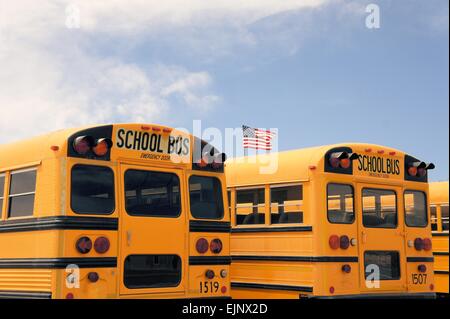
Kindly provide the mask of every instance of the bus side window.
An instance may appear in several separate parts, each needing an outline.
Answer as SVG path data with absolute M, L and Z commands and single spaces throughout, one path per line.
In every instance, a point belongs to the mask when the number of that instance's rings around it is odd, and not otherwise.
M 4 175 L 0 175 L 0 220 L 3 212 L 2 207 L 3 209 L 3 202 L 4 194 L 5 186 L 4 188 L 5 180 L 5 175 L 3 174 Z
M 265 224 L 265 203 L 264 188 L 258 188 L 256 189 L 244 189 L 236 191 L 236 225 L 259 224 Z
M 271 224 L 298 223 L 303 223 L 303 189 L 302 185 L 294 185 L 296 186 L 275 187 L 271 188 L 271 207 L 270 205 L 271 213 Z
M 437 223 L 437 207 L 435 206 L 430 206 L 431 223 L 431 227 L 432 231 L 436 231 L 438 230 Z
M 328 184 L 327 189 L 327 215 L 329 223 L 346 224 L 352 224 L 355 218 L 354 209 L 354 193 L 352 185 L 340 184 Z
M 441 211 L 442 229 L 444 231 L 449 231 L 449 208 L 448 204 L 444 204 L 446 205 L 441 205 Z
M 29 216 L 33 216 L 35 194 L 36 186 L 36 168 L 31 170 L 11 172 L 11 176 L 9 198 L 8 218 Z

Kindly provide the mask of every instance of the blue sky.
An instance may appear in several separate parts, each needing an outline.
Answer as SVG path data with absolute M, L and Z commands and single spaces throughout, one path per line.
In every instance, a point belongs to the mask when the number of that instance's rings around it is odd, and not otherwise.
M 9 18 L 15 12 L 24 12 L 20 6 L 1 2 L 7 19 L 0 23 L 0 38 L 5 45 L 0 50 L 0 67 L 5 70 L 0 77 L 0 110 L 9 112 L 9 116 L 0 121 L 0 143 L 62 127 L 92 123 L 135 121 L 154 122 L 192 129 L 192 120 L 201 119 L 203 127 L 238 127 L 243 124 L 267 128 L 278 128 L 280 150 L 341 142 L 370 142 L 394 147 L 436 164 L 437 168 L 431 175 L 431 180 L 448 180 L 449 84 L 448 1 L 360 1 L 318 0 L 278 2 L 274 0 L 250 1 L 244 6 L 241 1 L 217 1 L 217 7 L 196 0 L 179 2 L 174 0 L 161 9 L 156 1 L 129 1 L 127 5 L 108 5 L 107 1 L 92 5 L 85 1 L 71 1 L 56 5 L 50 1 L 24 13 L 20 19 Z M 380 8 L 380 29 L 367 29 L 365 6 L 375 2 Z M 72 29 L 63 26 L 69 5 L 76 5 L 80 12 L 80 27 Z M 34 2 L 23 1 L 22 5 L 33 6 Z M 29 130 L 20 130 L 24 121 Z

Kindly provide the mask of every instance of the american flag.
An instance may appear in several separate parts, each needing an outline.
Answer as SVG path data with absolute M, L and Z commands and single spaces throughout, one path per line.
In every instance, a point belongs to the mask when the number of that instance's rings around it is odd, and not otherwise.
M 272 150 L 272 143 L 271 141 L 275 134 L 267 130 L 263 130 L 255 128 L 252 128 L 244 125 L 242 126 L 243 132 L 243 148 L 249 148 L 265 150 Z

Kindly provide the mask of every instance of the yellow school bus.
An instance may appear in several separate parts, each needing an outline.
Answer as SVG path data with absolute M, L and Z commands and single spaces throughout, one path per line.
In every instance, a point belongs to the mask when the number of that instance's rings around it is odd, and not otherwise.
M 433 254 L 435 259 L 434 268 L 436 288 L 436 292 L 440 294 L 444 294 L 448 295 L 449 291 L 449 183 L 448 182 L 436 182 L 430 183 L 430 203 L 432 230 Z
M 231 261 L 229 250 L 230 218 L 227 210 L 226 186 L 223 170 L 224 155 L 207 143 L 186 133 L 165 126 L 146 124 L 114 124 L 63 130 L 27 140 L 0 146 L 0 297 L 23 298 L 170 298 L 229 297 L 229 269 Z
M 225 167 L 232 224 L 231 243 L 231 289 L 233 298 L 316 298 L 435 297 L 430 225 L 429 220 L 427 171 L 435 167 L 403 152 L 385 146 L 351 143 L 324 146 L 239 158 L 227 161 Z

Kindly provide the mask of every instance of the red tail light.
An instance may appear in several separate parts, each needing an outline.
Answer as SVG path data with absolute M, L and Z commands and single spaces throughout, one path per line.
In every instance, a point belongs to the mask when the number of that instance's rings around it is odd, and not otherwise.
M 426 251 L 430 251 L 432 248 L 432 243 L 431 239 L 427 238 L 426 238 L 424 239 L 423 240 L 423 249 Z
M 329 244 L 332 249 L 338 249 L 340 246 L 340 238 L 336 235 L 331 235 L 329 239 Z
M 95 240 L 94 245 L 94 249 L 97 253 L 101 254 L 105 253 L 109 250 L 110 246 L 110 241 L 105 237 L 99 237 Z
M 424 244 L 422 239 L 420 238 L 416 238 L 414 241 L 414 248 L 419 251 L 420 251 L 424 248 Z
M 73 146 L 74 150 L 79 154 L 82 155 L 86 154 L 91 148 L 93 145 L 93 141 L 94 141 L 93 137 L 89 136 L 80 136 L 74 139 Z
M 74 299 L 74 294 L 72 293 L 67 293 L 66 295 L 66 299 Z
M 88 237 L 82 237 L 78 239 L 76 243 L 76 248 L 78 252 L 82 254 L 86 254 L 89 253 L 92 248 L 92 242 L 90 238 Z
M 207 252 L 209 247 L 209 245 L 208 241 L 204 238 L 201 238 L 197 240 L 196 244 L 196 248 L 197 252 L 202 254 Z
M 98 139 L 96 144 L 93 148 L 93 152 L 98 156 L 102 156 L 106 155 L 109 150 L 112 146 L 112 142 L 110 139 L 106 138 L 100 138 L 102 139 Z
M 210 248 L 211 252 L 217 254 L 221 252 L 223 247 L 222 241 L 219 239 L 215 239 L 211 241 Z

